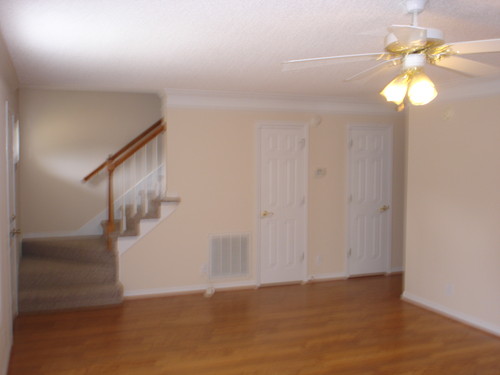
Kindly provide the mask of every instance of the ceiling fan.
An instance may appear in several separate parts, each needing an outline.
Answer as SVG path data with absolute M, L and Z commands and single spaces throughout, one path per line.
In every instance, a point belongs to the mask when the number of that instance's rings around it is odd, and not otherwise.
M 402 65 L 401 73 L 384 88 L 380 93 L 388 101 L 397 104 L 399 111 L 405 107 L 403 103 L 406 96 L 413 105 L 423 105 L 432 101 L 437 95 L 437 91 L 433 83 L 424 72 L 424 65 L 430 64 L 462 73 L 469 76 L 489 76 L 500 74 L 500 67 L 498 67 L 461 57 L 461 55 L 495 52 L 500 52 L 500 39 L 478 40 L 453 43 L 445 43 L 442 31 L 437 29 L 418 26 L 418 15 L 424 10 L 427 0 L 405 0 L 407 12 L 412 16 L 412 25 L 393 25 L 388 28 L 389 33 L 385 38 L 385 51 L 381 52 L 292 60 L 283 63 L 283 70 L 293 70 L 346 62 L 375 60 L 379 63 L 345 80 L 348 81 L 374 73 L 383 68 L 392 65 Z

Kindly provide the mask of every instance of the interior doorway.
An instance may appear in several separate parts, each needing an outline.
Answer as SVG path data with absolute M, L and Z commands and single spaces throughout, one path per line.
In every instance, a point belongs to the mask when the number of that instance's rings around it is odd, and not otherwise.
M 306 279 L 307 239 L 306 229 L 307 225 L 307 126 L 300 124 L 263 124 L 258 127 L 258 139 L 259 159 L 258 163 L 259 189 L 258 215 L 259 220 L 260 272 L 260 283 L 265 284 L 299 281 Z
M 348 154 L 349 162 L 349 175 L 348 246 L 348 272 L 350 276 L 386 273 L 390 271 L 391 233 L 392 143 L 392 126 L 372 125 L 351 125 L 349 129 L 349 150 Z
M 9 226 L 9 259 L 11 271 L 11 280 L 12 312 L 13 316 L 17 315 L 18 287 L 18 274 L 20 255 L 20 231 L 18 227 L 17 202 L 16 194 L 17 190 L 16 184 L 17 178 L 17 164 L 19 160 L 19 124 L 14 112 L 7 100 L 5 104 L 6 142 L 7 158 L 7 168 L 8 194 L 8 205 L 7 203 Z

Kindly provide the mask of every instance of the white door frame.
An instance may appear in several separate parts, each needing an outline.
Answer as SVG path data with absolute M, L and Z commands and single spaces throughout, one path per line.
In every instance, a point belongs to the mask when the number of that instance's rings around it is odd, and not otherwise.
M 19 235 L 10 233 L 13 230 L 17 230 L 18 226 L 17 212 L 16 187 L 16 167 L 18 155 L 14 155 L 14 148 L 18 154 L 19 142 L 17 131 L 19 131 L 17 121 L 15 115 L 11 110 L 10 104 L 7 100 L 5 103 L 6 125 L 6 165 L 7 197 L 7 207 L 9 228 L 8 229 L 9 259 L 11 271 L 11 308 L 12 316 L 17 316 L 18 310 L 18 277 L 20 249 Z
M 351 276 L 349 257 L 349 250 L 351 246 L 350 207 L 350 196 L 352 188 L 350 178 L 351 169 L 350 150 L 350 141 L 351 129 L 357 128 L 360 129 L 368 129 L 373 128 L 386 129 L 389 133 L 390 144 L 389 153 L 389 158 L 391 163 L 391 167 L 389 171 L 390 177 L 389 179 L 391 182 L 388 187 L 389 205 L 391 208 L 390 212 L 391 216 L 390 224 L 388 228 L 388 252 L 386 258 L 386 268 L 385 273 L 389 274 L 391 270 L 392 247 L 392 194 L 393 162 L 393 124 L 383 124 L 355 123 L 347 125 L 346 138 L 346 151 L 347 155 L 346 160 L 346 198 L 345 200 L 346 204 L 345 215 L 347 224 L 346 227 L 346 245 L 345 268 L 347 277 Z
M 258 287 L 262 284 L 261 279 L 261 214 L 262 210 L 261 203 L 261 143 L 260 130 L 266 127 L 273 128 L 281 128 L 285 129 L 291 127 L 303 130 L 305 140 L 304 159 L 304 176 L 304 191 L 305 197 L 304 210 L 305 214 L 304 221 L 304 259 L 302 263 L 302 281 L 307 283 L 308 277 L 308 183 L 309 137 L 309 127 L 306 123 L 279 121 L 259 121 L 255 127 L 255 141 L 256 149 L 255 156 L 256 166 L 255 170 L 256 180 L 255 229 L 256 236 L 255 245 L 255 253 L 256 286 Z

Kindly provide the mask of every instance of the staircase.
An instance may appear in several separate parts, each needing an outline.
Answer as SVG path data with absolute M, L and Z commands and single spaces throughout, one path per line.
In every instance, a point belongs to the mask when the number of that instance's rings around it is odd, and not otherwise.
M 118 304 L 122 302 L 123 289 L 118 280 L 117 256 L 115 251 L 107 251 L 107 240 L 102 236 L 89 236 L 87 237 L 66 237 L 23 240 L 19 274 L 19 293 L 18 297 L 19 309 L 21 313 Z
M 166 217 L 166 207 L 179 202 L 178 198 L 165 199 L 163 163 L 157 162 L 164 156 L 159 154 L 164 150 L 159 145 L 158 136 L 164 133 L 165 127 L 160 120 L 116 153 L 83 180 L 86 181 L 102 171 L 107 170 L 109 175 L 108 204 L 108 219 L 102 223 L 103 235 L 26 239 L 22 243 L 22 254 L 19 271 L 18 296 L 19 312 L 25 313 L 119 304 L 123 298 L 123 288 L 118 278 L 118 267 L 119 255 Z M 141 174 L 137 174 L 137 166 L 133 169 L 137 181 L 129 186 L 121 185 L 119 189 L 120 196 L 114 200 L 113 174 L 121 165 L 124 171 L 131 170 L 130 166 L 123 165 L 131 156 L 135 165 L 146 163 Z M 154 149 L 154 158 L 147 154 L 147 146 L 153 140 L 158 141 Z M 131 180 L 122 171 L 121 180 Z M 148 167 L 148 162 L 156 158 L 157 161 Z M 141 156 L 135 155 L 141 150 L 145 153 Z

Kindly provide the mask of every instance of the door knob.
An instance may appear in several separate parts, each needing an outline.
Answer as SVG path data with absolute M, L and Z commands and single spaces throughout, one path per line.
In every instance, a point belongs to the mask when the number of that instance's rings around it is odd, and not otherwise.
M 269 217 L 275 214 L 272 212 L 270 212 L 266 210 L 264 210 L 263 212 L 262 210 L 261 217 Z
M 379 208 L 380 213 L 381 212 L 384 212 L 388 210 L 390 207 L 391 206 L 385 205 Z

